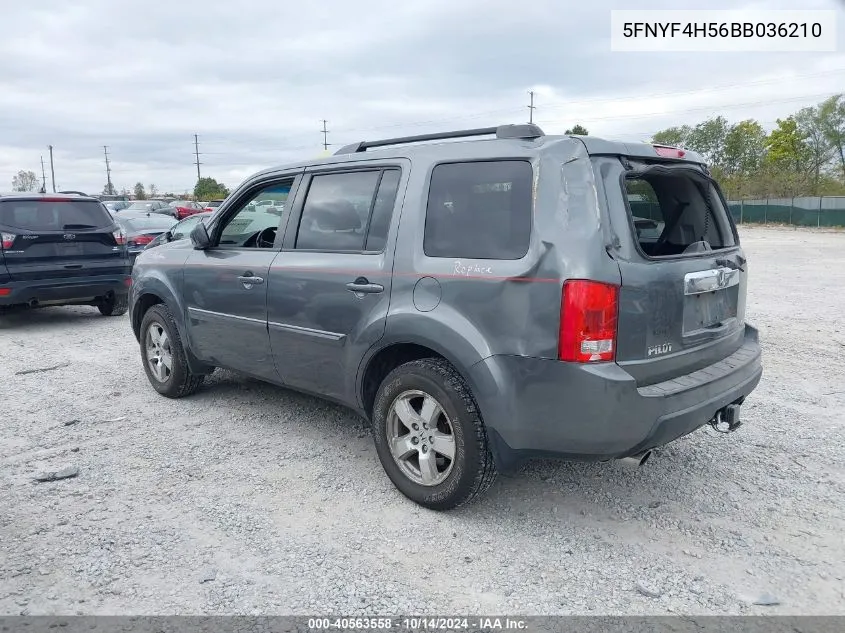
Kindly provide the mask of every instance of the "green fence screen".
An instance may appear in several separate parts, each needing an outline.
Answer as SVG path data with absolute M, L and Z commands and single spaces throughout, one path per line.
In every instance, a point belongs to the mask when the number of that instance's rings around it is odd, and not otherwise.
M 729 208 L 736 222 L 740 224 L 747 223 L 771 223 L 801 226 L 830 227 L 845 227 L 845 197 L 796 197 L 792 198 L 772 198 L 729 201 Z

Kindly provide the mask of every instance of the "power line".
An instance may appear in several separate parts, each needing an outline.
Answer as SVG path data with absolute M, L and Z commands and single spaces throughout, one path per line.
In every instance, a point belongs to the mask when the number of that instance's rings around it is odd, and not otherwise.
M 711 92 L 716 92 L 752 86 L 781 83 L 785 82 L 783 77 L 730 84 L 724 84 L 683 91 L 653 93 L 628 97 L 612 96 L 559 102 L 555 105 L 544 105 L 544 110 L 556 110 L 594 103 L 611 102 L 623 100 L 632 101 L 653 98 L 679 96 Z M 361 128 L 351 128 L 344 130 L 344 134 L 376 131 L 399 128 L 409 128 L 437 124 L 485 118 L 495 115 L 506 115 L 517 114 L 523 110 L 518 107 L 480 112 L 452 117 L 412 122 L 408 122 Z M 792 76 L 787 79 L 793 81 L 818 77 L 845 74 L 845 67 L 831 70 Z M 286 138 L 306 137 L 312 133 L 306 132 L 286 134 Z M 227 142 L 222 140 L 213 142 Z
M 582 100 L 582 99 L 563 102 L 553 105 L 547 106 L 546 109 L 555 110 L 586 104 L 616 101 L 623 99 L 627 102 L 652 98 L 680 96 L 710 92 L 716 92 L 751 86 L 782 83 L 788 79 L 781 77 L 769 79 L 731 84 L 726 84 L 689 90 L 646 94 L 629 97 L 605 97 Z M 789 80 L 795 80 L 834 75 L 845 74 L 845 68 L 822 72 L 791 76 Z
M 751 106 L 784 103 L 829 97 L 840 93 L 819 93 L 817 94 L 799 96 L 781 99 L 771 99 L 717 106 L 712 105 L 678 110 L 671 110 L 663 112 L 654 112 L 646 114 L 629 115 L 623 114 L 598 117 L 593 117 L 581 118 L 581 121 L 588 122 L 606 120 L 632 120 L 650 118 L 658 116 L 669 116 L 704 111 L 718 111 Z M 552 119 L 541 121 L 538 123 L 556 123 L 559 121 Z
M 327 135 L 329 131 L 326 127 L 327 123 L 327 120 L 323 119 L 322 121 L 323 125 L 322 131 L 323 137 L 323 144 L 324 150 L 328 150 L 329 143 L 327 141 Z
M 527 106 L 529 110 L 530 115 L 529 116 L 529 124 L 533 124 L 533 112 L 535 108 L 534 103 L 534 98 L 535 92 L 532 90 L 528 92 L 530 99 L 530 104 Z
M 197 179 L 198 181 L 201 180 L 200 165 L 198 146 L 198 135 L 194 134 L 195 155 L 196 157 Z

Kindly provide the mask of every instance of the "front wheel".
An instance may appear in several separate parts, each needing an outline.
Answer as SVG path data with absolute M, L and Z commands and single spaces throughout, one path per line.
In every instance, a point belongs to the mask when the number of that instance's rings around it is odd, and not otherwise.
M 145 313 L 141 323 L 140 349 L 145 372 L 150 383 L 160 394 L 172 398 L 180 398 L 194 393 L 202 382 L 205 376 L 192 374 L 189 369 L 186 357 L 175 321 L 168 307 L 163 304 L 156 304 Z
M 468 385 L 446 360 L 429 358 L 407 363 L 393 370 L 384 380 L 378 391 L 373 413 L 373 431 L 377 452 L 385 472 L 394 484 L 406 497 L 423 506 L 435 510 L 449 510 L 472 500 L 485 491 L 495 479 L 496 471 L 483 422 Z

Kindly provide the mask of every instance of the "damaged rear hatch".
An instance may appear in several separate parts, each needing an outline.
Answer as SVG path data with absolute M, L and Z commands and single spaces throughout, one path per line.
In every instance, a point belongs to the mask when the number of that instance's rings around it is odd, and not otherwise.
M 743 345 L 747 266 L 736 229 L 718 186 L 703 166 L 682 150 L 645 146 L 652 151 L 640 151 L 645 155 L 593 157 L 594 167 L 605 198 L 610 227 L 608 251 L 618 263 L 621 275 L 616 360 L 643 386 L 682 376 L 727 358 Z

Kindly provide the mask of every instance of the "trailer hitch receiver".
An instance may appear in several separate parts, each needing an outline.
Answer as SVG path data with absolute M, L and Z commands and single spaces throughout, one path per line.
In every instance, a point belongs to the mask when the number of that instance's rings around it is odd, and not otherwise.
M 716 412 L 716 413 L 709 423 L 717 432 L 726 433 L 730 433 L 738 429 L 742 424 L 740 417 L 740 404 L 731 404 Z

